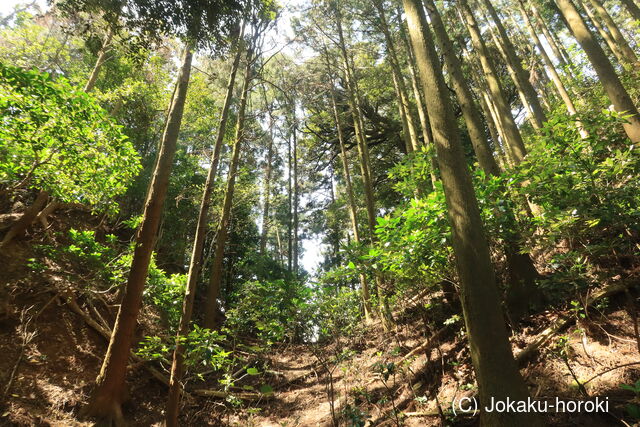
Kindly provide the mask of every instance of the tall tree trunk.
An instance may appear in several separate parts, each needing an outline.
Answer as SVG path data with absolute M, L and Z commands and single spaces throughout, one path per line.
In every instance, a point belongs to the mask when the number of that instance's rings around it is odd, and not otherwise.
M 216 329 L 221 324 L 222 314 L 218 302 L 221 291 L 222 274 L 226 243 L 230 225 L 232 207 L 236 180 L 244 138 L 246 105 L 253 73 L 251 69 L 253 59 L 252 50 L 254 46 L 250 46 L 247 52 L 245 72 L 240 102 L 238 110 L 238 115 L 225 193 L 221 215 L 217 229 L 215 249 L 213 257 L 204 311 L 204 320 L 203 324 L 205 328 Z
M 273 118 L 271 115 L 270 120 L 270 131 L 266 162 L 265 169 L 264 188 L 263 192 L 264 196 L 264 200 L 262 220 L 262 226 L 260 244 L 260 252 L 262 255 L 266 254 L 266 248 L 269 226 L 271 183 L 273 149 L 274 142 L 273 139 Z
M 560 42 L 549 29 L 544 19 L 539 12 L 538 8 L 534 4 L 530 4 L 530 8 L 544 36 L 552 50 L 559 64 L 563 67 L 569 66 L 569 70 L 573 70 L 574 66 L 568 54 Z
M 522 62 L 518 56 L 515 48 L 500 19 L 493 6 L 489 0 L 482 0 L 488 12 L 495 24 L 501 39 L 507 59 L 514 71 L 515 77 L 515 81 L 524 94 L 532 110 L 534 123 L 536 128 L 541 128 L 543 123 L 546 119 L 544 112 L 540 103 L 536 92 L 532 85 L 528 80 L 526 71 L 522 67 Z
M 556 3 L 567 22 L 570 30 L 583 48 L 595 70 L 616 111 L 630 115 L 628 123 L 624 124 L 624 128 L 631 141 L 635 143 L 640 142 L 640 115 L 632 100 L 619 79 L 612 65 L 588 28 L 571 0 L 556 0 Z
M 503 42 L 497 35 L 492 27 L 489 27 L 489 32 L 495 45 L 505 62 L 508 73 L 516 88 L 517 93 L 526 112 L 526 117 L 533 128 L 538 130 L 541 129 L 542 124 L 536 118 L 533 112 L 533 109 L 520 83 L 520 79 L 518 78 L 512 62 L 506 52 Z M 488 17 L 484 20 L 488 22 Z
M 480 405 L 488 405 L 491 398 L 503 401 L 507 399 L 524 400 L 528 398 L 528 390 L 519 372 L 510 348 L 488 247 L 473 186 L 467 169 L 458 129 L 438 59 L 421 2 L 417 0 L 403 0 L 411 38 L 425 93 L 431 94 L 426 100 L 429 111 L 447 205 L 448 214 L 452 229 L 454 250 L 461 288 L 461 298 L 470 351 L 479 387 Z M 520 425 L 534 426 L 539 424 L 534 414 L 520 413 L 502 413 L 481 411 L 481 424 L 498 427 Z
M 444 58 L 446 66 L 450 76 L 465 119 L 472 143 L 475 152 L 480 166 L 487 176 L 498 176 L 500 171 L 489 145 L 480 114 L 462 72 L 461 63 L 453 50 L 453 46 L 448 36 L 440 15 L 433 0 L 424 0 L 440 51 Z M 538 293 L 534 282 L 539 276 L 529 255 L 521 253 L 520 236 L 514 232 L 510 239 L 506 239 L 505 250 L 510 278 L 507 294 L 510 310 L 514 318 L 520 318 L 527 309 L 526 302 L 531 299 L 536 299 Z M 515 216 L 511 210 L 507 209 L 506 211 L 497 213 L 507 215 L 515 224 Z
M 595 10 L 596 13 L 600 18 L 608 30 L 621 53 L 624 57 L 626 62 L 630 65 L 634 66 L 638 65 L 638 59 L 636 55 L 629 45 L 629 44 L 610 15 L 599 0 L 588 0 Z
M 520 132 L 516 125 L 494 65 L 490 58 L 488 50 L 482 38 L 474 16 L 466 0 L 459 0 L 458 5 L 466 24 L 472 40 L 473 45 L 479 57 L 493 101 L 497 109 L 498 118 L 505 133 L 506 141 L 510 156 L 515 164 L 520 163 L 524 158 L 526 154 L 526 149 Z
M 374 0 L 374 5 L 377 10 L 380 23 L 380 28 L 384 36 L 390 65 L 391 66 L 397 95 L 399 108 L 408 152 L 416 151 L 420 148 L 415 123 L 412 116 L 405 83 L 400 66 L 394 42 L 390 33 L 387 20 L 384 12 L 384 8 L 381 0 Z
M 296 278 L 299 274 L 299 190 L 298 167 L 298 142 L 297 137 L 298 125 L 297 121 L 295 99 L 294 101 L 292 113 L 293 117 L 293 167 L 293 272 Z
M 109 28 L 102 45 L 98 53 L 98 56 L 96 62 L 87 82 L 83 90 L 88 93 L 94 88 L 99 74 L 104 63 L 106 61 L 107 55 L 110 49 L 112 40 L 114 33 L 112 26 L 109 26 Z
M 591 6 L 581 0 L 577 0 L 577 4 L 583 8 L 592 24 L 596 29 L 602 38 L 605 42 L 609 50 L 620 64 L 626 64 L 626 59 L 621 49 L 616 43 L 611 35 L 604 27 L 600 21 L 599 17 L 595 13 Z
M 193 309 L 197 282 L 201 272 L 203 261 L 203 254 L 211 201 L 211 196 L 217 172 L 221 148 L 223 142 L 231 104 L 233 96 L 234 85 L 242 50 L 240 41 L 244 30 L 241 29 L 227 86 L 216 137 L 211 158 L 211 162 L 202 196 L 189 268 L 181 316 L 176 337 L 176 345 L 173 356 L 169 385 L 169 392 L 166 413 L 166 423 L 168 427 L 178 426 L 179 405 L 182 389 L 182 379 L 184 372 L 184 364 L 185 342 L 180 338 L 188 336 Z
M 330 92 L 334 121 L 337 130 L 340 149 L 340 155 L 342 163 L 349 205 L 349 211 L 352 227 L 355 242 L 359 244 L 360 240 L 359 226 L 357 220 L 357 207 L 354 193 L 352 185 L 351 176 L 347 156 L 339 113 L 337 107 L 335 96 L 335 88 L 333 78 L 330 83 Z M 360 272 L 359 277 L 361 288 L 361 295 L 363 302 L 363 309 L 366 323 L 371 321 L 371 312 L 370 293 L 366 276 Z M 330 68 L 326 71 L 330 72 Z
M 136 244 L 130 271 L 105 358 L 89 404 L 85 411 L 87 415 L 113 419 L 117 422 L 122 422 L 121 403 L 125 393 L 125 378 L 128 358 L 130 354 L 137 317 L 142 303 L 142 295 L 154 246 L 168 187 L 170 174 L 175 154 L 187 94 L 192 58 L 192 48 L 187 46 L 184 53 L 172 107 L 167 118 L 158 156 L 145 204 L 143 219 L 136 237 Z
M 400 34 L 402 39 L 407 53 L 409 69 L 412 85 L 412 89 L 421 126 L 424 144 L 426 148 L 431 166 L 431 170 L 429 171 L 432 184 L 435 187 L 437 180 L 437 166 L 433 144 L 433 138 L 427 110 L 423 100 L 423 94 L 421 93 L 418 72 L 411 46 L 406 34 L 403 23 L 399 21 Z M 400 18 L 401 14 L 398 10 L 398 15 Z
M 630 14 L 634 20 L 639 21 L 640 21 L 640 8 L 637 3 L 633 0 L 621 0 L 621 1 L 627 9 Z
M 455 52 L 452 44 L 440 15 L 433 0 L 424 0 L 424 4 L 428 13 L 438 47 L 444 57 L 444 61 L 466 123 L 472 145 L 480 166 L 488 175 L 499 175 L 499 169 L 489 145 L 481 117 L 468 84 L 462 72 L 462 67 L 459 59 Z
M 365 196 L 365 202 L 367 214 L 367 221 L 369 232 L 370 240 L 375 242 L 375 226 L 376 222 L 375 201 L 370 170 L 370 162 L 367 141 L 366 141 L 363 115 L 362 110 L 362 102 L 359 95 L 357 84 L 353 75 L 353 68 L 347 52 L 342 25 L 342 19 L 340 10 L 337 6 L 334 11 L 336 16 L 336 24 L 338 32 L 338 45 L 344 65 L 344 74 L 347 87 L 347 91 L 353 119 L 360 162 L 360 166 Z M 376 272 L 375 277 L 376 286 L 375 290 L 380 302 L 379 310 L 382 323 L 386 330 L 389 326 L 391 316 L 387 304 L 387 299 L 382 291 L 382 278 Z
M 517 0 L 518 5 L 523 16 L 524 21 L 530 35 L 542 58 L 546 71 L 550 76 L 558 93 L 565 104 L 566 107 L 569 114 L 573 116 L 577 113 L 575 106 L 564 85 L 554 65 L 545 50 L 537 34 L 533 25 L 530 20 L 524 4 L 522 0 Z M 583 138 L 589 137 L 583 126 L 578 121 L 577 124 L 578 128 Z

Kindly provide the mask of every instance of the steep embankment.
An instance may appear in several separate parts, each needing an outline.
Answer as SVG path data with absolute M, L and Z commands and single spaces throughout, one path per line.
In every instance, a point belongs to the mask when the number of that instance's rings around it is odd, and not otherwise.
M 444 421 L 458 425 L 474 424 L 474 417 L 455 416 L 450 412 L 452 400 L 475 395 L 474 378 L 461 322 L 445 304 L 441 313 L 447 324 L 440 319 L 430 318 L 422 307 L 429 303 L 442 303 L 441 295 L 425 294 L 409 298 L 395 314 L 397 325 L 386 333 L 376 322 L 352 337 L 341 337 L 329 343 L 276 345 L 269 350 L 245 355 L 253 364 L 261 366 L 260 376 L 253 381 L 271 385 L 274 394 L 262 395 L 244 391 L 240 385 L 222 398 L 202 390 L 219 390 L 216 374 L 188 383 L 181 421 L 184 425 L 289 426 L 330 426 L 334 417 L 342 425 L 440 425 Z M 31 235 L 12 243 L 1 256 L 2 314 L 0 321 L 0 365 L 3 399 L 0 425 L 91 425 L 89 421 L 78 419 L 79 410 L 86 402 L 106 349 L 108 330 L 114 319 L 118 301 L 115 289 L 100 293 L 86 285 L 97 278 L 70 262 L 48 255 L 47 249 L 69 245 L 64 236 L 71 227 L 97 230 L 97 235 L 112 231 L 99 219 L 83 211 L 62 210 L 53 217 L 48 235 L 36 227 Z M 639 404 L 631 391 L 620 389 L 620 385 L 634 383 L 640 376 L 637 336 L 624 288 L 638 283 L 638 277 L 629 272 L 602 287 L 611 293 L 607 296 L 595 292 L 584 296 L 587 309 L 552 310 L 526 318 L 511 338 L 515 354 L 532 349 L 521 361 L 522 371 L 536 398 L 584 399 L 596 396 L 609 397 L 609 414 L 553 414 L 546 417 L 550 425 L 621 425 L 633 422 L 624 406 Z M 134 425 L 157 425 L 162 421 L 166 394 L 167 363 L 147 362 L 134 357 L 129 370 L 129 399 L 124 408 L 126 418 Z M 138 337 L 157 333 L 157 315 L 151 307 L 144 307 Z

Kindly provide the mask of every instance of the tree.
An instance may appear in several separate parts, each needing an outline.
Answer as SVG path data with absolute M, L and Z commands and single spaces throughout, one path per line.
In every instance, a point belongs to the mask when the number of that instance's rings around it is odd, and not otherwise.
M 630 140 L 635 143 L 640 142 L 640 115 L 631 98 L 618 77 L 614 68 L 609 60 L 580 15 L 572 0 L 556 0 L 559 9 L 564 17 L 571 32 L 583 48 L 595 70 L 597 75 L 616 111 L 628 115 L 628 122 L 623 126 Z
M 179 404 L 182 388 L 181 384 L 184 368 L 184 357 L 185 347 L 184 338 L 188 335 L 192 314 L 197 283 L 202 267 L 205 239 L 210 213 L 211 194 L 213 190 L 214 182 L 217 172 L 221 148 L 223 143 L 235 84 L 235 79 L 243 49 L 240 41 L 243 37 L 244 27 L 239 31 L 238 40 L 227 85 L 226 93 L 218 126 L 216 139 L 214 144 L 209 171 L 202 196 L 193 246 L 179 327 L 178 328 L 169 384 L 169 395 L 166 412 L 166 422 L 169 427 L 177 425 L 179 410 Z
M 153 176 L 146 199 L 142 222 L 136 236 L 136 244 L 130 271 L 107 351 L 89 404 L 85 409 L 85 414 L 114 420 L 117 424 L 124 422 L 120 406 L 125 392 L 125 377 L 137 316 L 142 303 L 142 295 L 155 242 L 176 148 L 188 87 L 192 58 L 192 46 L 187 45 L 184 51 L 180 72 L 172 105 L 168 115 Z
M 246 144 L 245 127 L 246 107 L 250 89 L 250 85 L 254 77 L 254 68 L 256 60 L 260 57 L 260 46 L 259 41 L 270 21 L 260 18 L 254 18 L 250 20 L 251 32 L 251 39 L 248 43 L 246 52 L 244 77 L 238 111 L 235 134 L 233 141 L 231 158 L 228 171 L 226 187 L 222 210 L 216 232 L 215 249 L 212 262 L 204 312 L 204 320 L 203 324 L 206 328 L 215 329 L 221 325 L 221 313 L 218 302 L 221 290 L 222 272 L 226 243 L 229 231 L 229 226 L 231 218 L 231 213 L 242 145 Z
M 6 194 L 25 189 L 34 189 L 40 192 L 34 207 L 6 233 L 0 247 L 6 246 L 10 240 L 19 235 L 31 224 L 49 195 L 63 202 L 85 203 L 99 210 L 118 210 L 114 199 L 124 193 L 139 170 L 139 157 L 121 129 L 98 104 L 94 98 L 74 88 L 64 79 L 53 80 L 46 74 L 8 66 L 0 62 L 0 109 L 4 118 L 0 124 L 0 157 L 6 160 L 0 163 L 0 189 Z
M 518 370 L 510 348 L 503 317 L 501 312 L 497 288 L 479 210 L 470 177 L 466 168 L 458 131 L 444 80 L 439 68 L 437 57 L 421 3 L 417 0 L 403 0 L 411 37 L 425 92 L 433 95 L 427 99 L 447 205 L 448 215 L 453 233 L 453 244 L 461 287 L 461 297 L 469 345 L 479 387 L 481 405 L 488 404 L 491 399 L 525 399 L 528 395 L 526 386 Z M 537 425 L 535 414 L 482 412 L 482 423 L 490 426 Z

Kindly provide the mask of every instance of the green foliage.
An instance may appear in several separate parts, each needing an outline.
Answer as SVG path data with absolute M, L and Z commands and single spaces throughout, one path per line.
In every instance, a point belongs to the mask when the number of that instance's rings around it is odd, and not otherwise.
M 300 339 L 306 329 L 302 315 L 306 310 L 311 290 L 299 282 L 279 279 L 278 280 L 252 281 L 243 283 L 232 297 L 233 301 L 232 307 L 227 313 L 227 327 L 234 333 L 254 335 L 268 344 L 287 339 L 292 340 Z
M 52 81 L 47 74 L 24 70 L 0 63 L 0 112 L 3 118 L 0 124 L 0 185 L 13 190 L 19 188 L 36 188 L 46 190 L 60 201 L 88 203 L 102 209 L 118 210 L 113 200 L 125 191 L 127 186 L 139 170 L 139 157 L 122 131 L 90 95 L 74 88 L 63 79 Z
M 640 182 L 637 178 L 640 172 L 640 152 L 637 146 L 632 144 L 621 131 L 624 117 L 608 111 L 581 117 L 582 123 L 590 137 L 582 138 L 575 125 L 575 119 L 564 115 L 552 116 L 540 136 L 534 138 L 532 148 L 525 161 L 516 170 L 510 182 L 511 190 L 527 195 L 532 202 L 542 207 L 542 214 L 536 215 L 528 228 L 529 245 L 549 250 L 562 246 L 569 250 L 556 255 L 552 264 L 557 270 L 574 270 L 573 277 L 585 277 L 586 272 L 593 269 L 592 264 L 608 265 L 623 262 L 624 258 L 638 253 L 638 244 L 640 233 Z

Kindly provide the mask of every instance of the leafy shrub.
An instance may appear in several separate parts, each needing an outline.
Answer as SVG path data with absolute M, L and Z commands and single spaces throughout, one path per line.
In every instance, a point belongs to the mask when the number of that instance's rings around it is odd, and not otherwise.
M 48 191 L 60 201 L 88 203 L 97 207 L 118 210 L 113 198 L 124 193 L 128 185 L 140 169 L 139 156 L 118 125 L 107 114 L 90 95 L 72 87 L 65 79 L 51 80 L 47 74 L 34 71 L 27 71 L 0 63 L 0 159 L 0 186 L 14 190 L 18 188 L 35 188 Z

